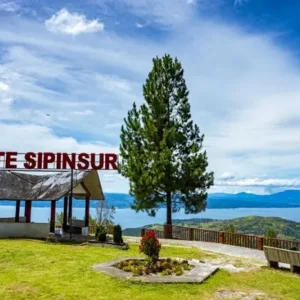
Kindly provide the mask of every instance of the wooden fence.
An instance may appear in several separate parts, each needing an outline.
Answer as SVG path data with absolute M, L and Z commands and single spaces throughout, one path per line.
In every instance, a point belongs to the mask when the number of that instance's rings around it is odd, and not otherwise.
M 269 246 L 284 249 L 300 249 L 300 241 L 295 241 L 269 238 L 261 236 L 251 235 L 247 234 L 233 233 L 223 232 L 205 229 L 188 227 L 178 226 L 174 226 L 164 225 L 164 230 L 154 230 L 147 228 L 142 228 L 141 233 L 141 237 L 148 231 L 154 231 L 158 238 L 168 238 L 185 240 L 196 241 L 200 241 L 216 243 L 220 243 L 230 245 L 244 247 L 254 249 L 263 250 L 263 246 Z
M 89 227 L 89 234 L 95 234 L 97 225 L 92 225 L 90 226 Z M 114 226 L 110 225 L 106 225 L 108 226 L 105 226 L 107 230 L 108 235 L 109 234 L 113 234 Z

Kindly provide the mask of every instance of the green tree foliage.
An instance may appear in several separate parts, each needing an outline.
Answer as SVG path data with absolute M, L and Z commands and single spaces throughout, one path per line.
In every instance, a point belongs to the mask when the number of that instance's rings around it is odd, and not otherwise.
M 238 233 L 237 232 L 237 230 L 233 224 L 228 224 L 230 225 L 226 225 L 224 226 L 222 231 L 234 234 Z
M 59 213 L 56 213 L 56 223 L 57 223 L 62 226 L 63 224 L 63 216 L 64 218 L 63 212 Z
M 145 211 L 153 217 L 162 204 L 166 204 L 167 212 L 167 224 L 172 224 L 172 211 L 177 211 L 179 202 L 184 205 L 186 213 L 197 213 L 204 210 L 206 206 L 207 190 L 213 183 L 213 173 L 205 172 L 208 164 L 206 151 L 202 151 L 202 144 L 204 137 L 195 123 L 191 119 L 190 105 L 188 99 L 189 94 L 184 77 L 184 70 L 177 58 L 172 59 L 168 54 L 161 58 L 153 58 L 153 67 L 143 87 L 143 92 L 145 103 L 138 109 L 135 103 L 129 112 L 121 131 L 120 159 L 119 170 L 122 175 L 129 179 L 130 185 L 130 193 L 136 199 L 131 207 L 137 211 Z
M 274 232 L 276 231 L 272 229 L 268 229 L 265 233 L 264 236 L 267 238 L 276 238 L 277 236 L 276 232 Z

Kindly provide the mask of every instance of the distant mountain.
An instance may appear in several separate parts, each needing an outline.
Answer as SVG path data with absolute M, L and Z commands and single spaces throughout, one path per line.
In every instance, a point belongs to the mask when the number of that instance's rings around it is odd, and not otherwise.
M 247 193 L 230 194 L 222 193 L 214 193 L 208 195 L 207 208 L 255 208 L 277 208 L 300 207 L 300 190 L 287 190 L 279 193 L 268 195 L 259 195 Z M 125 208 L 130 208 L 130 206 L 133 202 L 133 197 L 127 194 L 104 193 L 109 205 L 114 205 L 115 207 L 120 209 Z M 33 207 L 50 207 L 50 201 L 33 201 Z M 84 207 L 84 201 L 80 200 L 72 202 L 74 206 L 79 208 Z M 10 201 L 0 201 L 0 205 L 14 205 L 14 202 Z M 91 201 L 91 207 L 97 207 L 99 203 L 98 201 Z M 63 208 L 63 201 L 59 200 L 56 207 Z M 23 207 L 24 203 L 21 204 Z
M 236 230 L 240 233 L 246 234 L 263 235 L 270 229 L 271 229 L 276 233 L 278 238 L 292 239 L 300 240 L 300 223 L 288 220 L 283 219 L 278 217 L 268 217 L 248 216 L 250 217 L 245 217 L 226 220 L 200 219 L 197 218 L 184 220 L 173 220 L 174 225 L 190 227 L 196 227 L 209 229 L 218 231 L 222 231 L 226 226 L 233 225 Z M 141 232 L 141 228 L 128 228 L 122 231 L 124 235 L 133 236 L 140 236 Z M 153 224 L 144 227 L 160 230 L 164 230 L 162 224 Z
M 209 194 L 208 199 L 208 203 L 207 208 L 255 208 L 267 208 L 274 207 L 278 208 L 291 207 L 300 207 L 300 190 L 288 190 L 286 191 L 269 195 L 258 195 L 249 193 L 227 194 Z

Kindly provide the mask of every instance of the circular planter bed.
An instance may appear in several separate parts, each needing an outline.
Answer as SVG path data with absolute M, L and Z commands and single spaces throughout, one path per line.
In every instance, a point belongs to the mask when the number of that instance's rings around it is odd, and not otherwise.
M 129 247 L 127 243 L 123 243 L 117 244 L 113 242 L 109 241 L 104 242 L 100 242 L 95 240 L 90 240 L 89 242 L 88 240 L 88 245 L 91 246 L 100 247 L 115 248 L 125 250 L 129 249 Z
M 180 275 L 175 272 L 165 271 L 153 273 L 149 272 L 147 276 L 145 271 L 138 273 L 137 271 L 133 272 L 129 269 L 124 270 L 119 268 L 124 262 L 128 264 L 127 266 L 134 267 L 135 264 L 139 266 L 147 264 L 145 259 L 129 258 L 119 258 L 117 259 L 106 262 L 93 266 L 93 270 L 112 276 L 122 279 L 126 279 L 134 281 L 139 281 L 147 283 L 200 283 L 215 273 L 219 268 L 215 266 L 210 264 L 200 262 L 199 260 L 189 260 L 187 261 L 179 258 L 175 258 L 171 259 L 172 261 L 177 260 L 179 265 L 181 262 L 181 265 L 185 264 L 189 266 L 190 270 L 183 270 L 183 273 Z M 166 262 L 169 263 L 170 258 L 160 258 L 159 262 L 162 264 Z M 169 275 L 165 274 L 169 272 Z

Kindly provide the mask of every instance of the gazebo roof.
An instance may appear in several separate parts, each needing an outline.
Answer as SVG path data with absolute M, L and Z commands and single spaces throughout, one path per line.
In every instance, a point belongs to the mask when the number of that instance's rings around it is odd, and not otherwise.
M 6 171 L 0 171 L 0 200 L 57 200 L 70 193 L 71 191 L 71 172 L 60 172 L 44 175 L 35 175 L 26 173 Z M 98 173 L 96 170 L 78 171 L 77 170 L 73 172 L 73 197 L 77 199 L 84 199 L 88 196 L 93 200 L 104 200 L 104 197 Z

